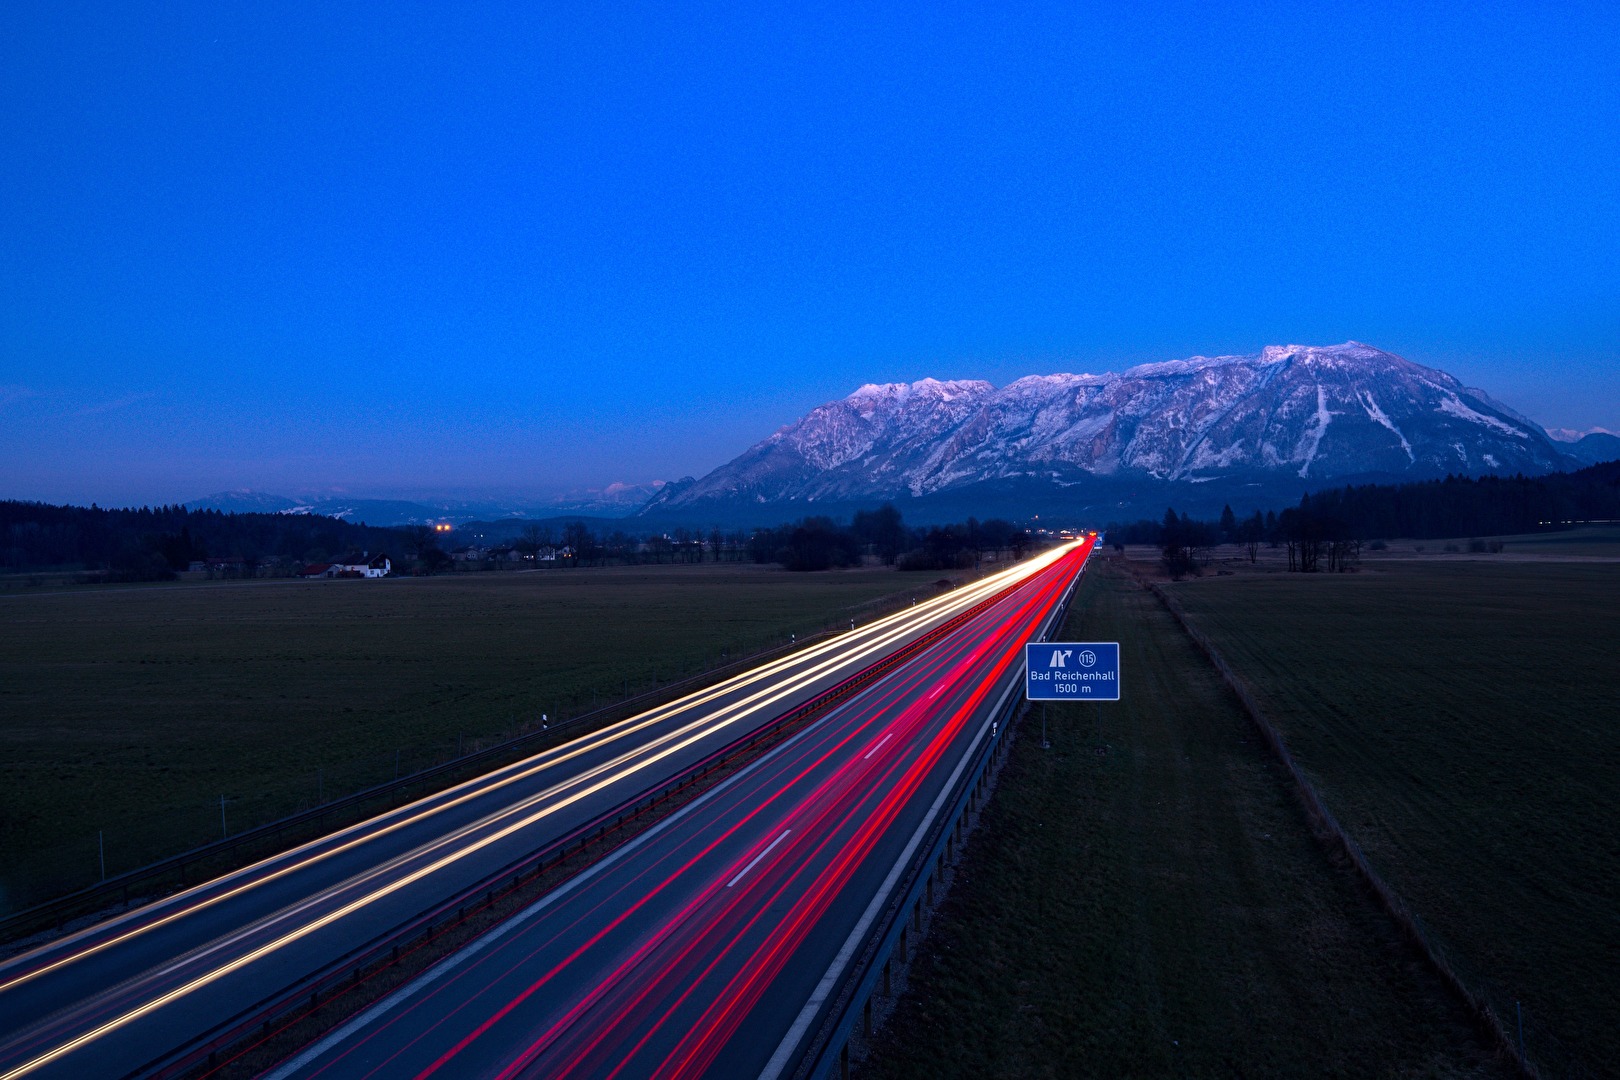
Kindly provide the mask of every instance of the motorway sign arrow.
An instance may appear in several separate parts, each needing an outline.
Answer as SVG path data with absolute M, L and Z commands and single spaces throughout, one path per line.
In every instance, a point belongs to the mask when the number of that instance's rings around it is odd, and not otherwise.
M 1026 698 L 1030 700 L 1053 701 L 1120 701 L 1120 658 L 1118 642 L 1042 642 L 1026 644 Z

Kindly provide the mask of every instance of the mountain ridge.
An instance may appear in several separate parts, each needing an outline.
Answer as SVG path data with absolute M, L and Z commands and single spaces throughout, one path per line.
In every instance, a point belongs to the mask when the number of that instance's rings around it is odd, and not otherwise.
M 1346 479 L 1416 479 L 1453 473 L 1550 472 L 1576 463 L 1536 422 L 1449 374 L 1353 340 L 1336 346 L 1271 345 L 1252 355 L 1199 356 L 1139 365 L 1120 373 L 1029 375 L 998 388 L 980 379 L 865 384 L 846 397 L 818 406 L 708 474 L 666 485 L 637 514 L 716 512 L 785 503 L 804 505 L 934 499 L 990 484 L 1042 493 L 1042 503 L 1071 488 L 1078 502 L 1122 488 L 1152 488 L 1151 502 L 1183 490 L 1315 486 Z
M 446 522 L 458 524 L 471 521 L 528 520 L 584 515 L 612 517 L 633 513 L 664 487 L 664 480 L 641 484 L 617 482 L 598 488 L 575 489 L 546 498 L 515 499 L 473 499 L 360 497 L 344 494 L 318 494 L 297 498 L 247 488 L 216 492 L 184 503 L 188 510 L 216 510 L 228 513 L 314 514 L 382 526 L 422 525 Z

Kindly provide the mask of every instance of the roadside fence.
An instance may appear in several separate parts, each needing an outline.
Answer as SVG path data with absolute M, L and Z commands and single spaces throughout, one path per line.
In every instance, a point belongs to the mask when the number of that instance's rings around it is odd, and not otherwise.
M 983 745 L 966 761 L 942 808 L 899 878 L 895 888 L 829 996 L 819 1024 L 798 1050 L 798 1057 L 780 1074 L 798 1080 L 848 1079 L 852 1066 L 852 1042 L 872 1037 L 883 1006 L 894 1004 L 896 971 L 908 964 L 928 925 L 928 916 L 942 897 L 947 872 L 961 857 L 964 839 L 978 823 L 1011 743 L 1014 728 L 1028 711 L 1020 679 L 1011 685 L 993 709 Z M 1084 568 L 1048 617 L 1037 640 L 1044 641 L 1063 626 L 1084 572 Z
M 0 906 L 15 909 L 0 916 L 0 944 L 68 928 L 68 924 L 115 914 L 320 836 L 412 798 L 421 797 L 476 774 L 734 676 L 760 664 L 848 631 L 852 621 L 858 625 L 912 606 L 922 594 L 909 590 L 851 606 L 825 623 L 714 650 L 706 669 L 640 690 L 624 683 L 621 695 L 610 691 L 575 702 L 571 716 L 542 701 L 527 708 L 530 718 L 501 736 L 409 747 L 320 766 L 306 777 L 302 793 L 290 785 L 266 792 L 227 791 L 198 805 L 169 807 L 142 814 L 134 827 L 109 828 L 31 859 L 29 879 L 9 879 Z M 192 846 L 166 857 L 153 847 L 175 837 L 192 838 Z
M 723 770 L 734 769 L 840 703 L 847 700 L 979 614 L 1006 593 L 1003 589 L 818 695 L 742 735 L 686 769 L 645 788 L 575 830 L 514 861 L 451 899 L 423 911 L 397 928 L 360 945 L 330 962 L 324 969 L 275 992 L 204 1035 L 134 1071 L 130 1076 L 150 1080 L 209 1076 L 312 1019 L 324 1008 L 342 1007 L 341 998 L 362 992 L 370 981 L 388 978 L 398 966 L 502 903 L 549 872 L 547 891 L 601 859 L 652 813 L 668 810 L 671 801 L 710 778 L 718 781 Z

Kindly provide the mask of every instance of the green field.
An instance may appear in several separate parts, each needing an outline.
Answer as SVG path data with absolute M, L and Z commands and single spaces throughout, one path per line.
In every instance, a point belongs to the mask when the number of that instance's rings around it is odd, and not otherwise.
M 1234 698 L 1153 596 L 1107 565 L 1088 575 L 1062 635 L 1070 640 L 1120 640 L 1125 696 L 1121 704 L 1050 706 L 1051 750 L 1039 748 L 1038 713 L 1027 720 L 913 972 L 909 989 L 859 1075 L 883 1077 L 1506 1077 L 1478 1033 L 1349 871 L 1328 858 Z
M 236 831 L 382 780 L 410 771 L 537 724 L 540 714 L 573 714 L 782 640 L 877 612 L 874 600 L 897 593 L 928 595 L 937 576 L 872 569 L 794 575 L 773 567 L 709 564 L 358 581 L 281 581 L 33 591 L 0 597 L 0 913 L 96 880 L 98 831 L 103 832 L 110 875 L 220 836 L 220 796 L 226 796 L 226 827 Z
M 1601 1076 L 1620 1055 L 1620 774 L 1620 569 L 1610 563 L 1479 561 L 1380 562 L 1355 575 L 1285 575 L 1190 582 L 1172 587 L 1186 609 L 1245 677 L 1336 815 L 1462 968 L 1513 1024 L 1515 1001 L 1523 1003 L 1529 1052 L 1562 1076 L 1567 1065 Z
M 1500 537 L 1506 551 L 1516 553 L 1533 553 L 1559 555 L 1620 557 L 1620 525 L 1597 525 L 1552 532 Z

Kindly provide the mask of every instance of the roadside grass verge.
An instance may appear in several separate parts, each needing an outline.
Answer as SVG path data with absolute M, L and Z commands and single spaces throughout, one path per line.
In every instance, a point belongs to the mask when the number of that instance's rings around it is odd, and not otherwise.
M 1477 562 L 1385 562 L 1373 573 L 1194 582 L 1172 587 L 1184 608 L 1249 684 L 1328 805 L 1388 882 L 1424 922 L 1455 967 L 1513 1025 L 1522 1002 L 1527 1054 L 1551 1075 L 1603 1075 L 1620 1054 L 1620 847 L 1620 661 L 1620 576 L 1611 565 Z
M 875 611 L 884 596 L 930 595 L 937 576 L 876 569 L 800 575 L 755 566 L 701 565 L 615 568 L 402 580 L 230 583 L 0 596 L 0 914 L 88 884 L 99 877 L 98 832 L 103 833 L 109 876 L 221 836 L 222 830 L 236 832 L 537 727 L 542 715 L 571 715 L 706 670 L 723 661 Z
M 1030 714 L 910 976 L 910 987 L 861 1072 L 877 1077 L 1098 1077 L 1505 1076 L 1506 1068 L 1348 869 L 1330 860 L 1235 699 L 1154 597 L 1103 562 L 1087 575 L 1062 637 L 1121 641 L 1125 700 L 1118 704 L 1048 706 L 1049 751 L 1039 747 L 1039 705 Z

